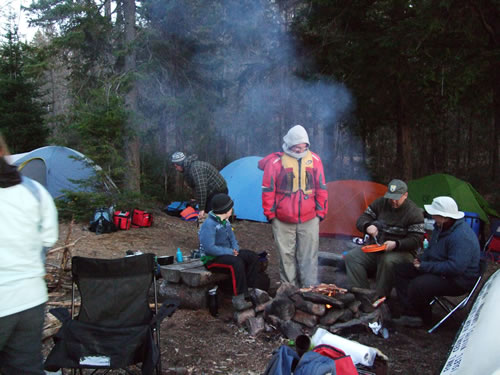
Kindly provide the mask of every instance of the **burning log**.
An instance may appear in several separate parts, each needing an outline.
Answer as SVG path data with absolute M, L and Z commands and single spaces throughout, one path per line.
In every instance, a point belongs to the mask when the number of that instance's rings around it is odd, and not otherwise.
M 322 294 L 335 296 L 337 294 L 344 294 L 348 292 L 348 290 L 344 288 L 339 287 L 334 284 L 325 284 L 323 283 L 318 285 L 309 287 L 310 288 L 301 288 L 299 291 L 303 293 L 308 292 L 320 293 Z
M 291 300 L 294 301 L 296 308 L 305 312 L 316 315 L 316 316 L 320 316 L 324 315 L 326 308 L 324 304 L 320 303 L 313 303 L 309 301 L 307 301 L 299 294 L 297 294 L 290 297 Z
M 336 298 L 326 295 L 317 293 L 309 292 L 303 292 L 302 295 L 304 299 L 317 303 L 326 304 L 330 305 L 331 307 L 342 308 L 344 307 L 344 303 Z

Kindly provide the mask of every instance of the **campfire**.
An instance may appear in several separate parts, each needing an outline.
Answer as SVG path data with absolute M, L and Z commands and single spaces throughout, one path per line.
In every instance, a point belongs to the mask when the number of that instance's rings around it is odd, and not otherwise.
M 290 284 L 285 283 L 280 286 L 274 299 L 270 298 L 265 292 L 260 291 L 257 297 L 258 303 L 257 308 L 235 313 L 235 321 L 240 324 L 246 324 L 250 334 L 256 334 L 265 328 L 266 324 L 278 329 L 285 337 L 293 339 L 302 334 L 310 334 L 319 326 L 333 333 L 338 333 L 345 330 L 369 330 L 369 324 L 376 321 L 382 323 L 388 315 L 388 311 L 382 300 L 375 301 L 375 291 L 359 288 L 344 289 L 333 284 L 322 284 L 300 289 Z

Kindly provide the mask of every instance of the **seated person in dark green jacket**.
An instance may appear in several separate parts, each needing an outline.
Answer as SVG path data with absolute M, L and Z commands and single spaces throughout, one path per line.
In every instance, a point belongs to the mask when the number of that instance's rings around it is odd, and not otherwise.
M 229 271 L 232 277 L 234 295 L 232 300 L 233 306 L 238 311 L 250 308 L 253 305 L 245 299 L 249 297 L 249 288 L 254 288 L 257 277 L 259 264 L 259 258 L 257 254 L 252 251 L 243 249 L 240 250 L 231 225 L 228 219 L 232 214 L 233 202 L 229 196 L 223 193 L 219 193 L 212 198 L 212 211 L 209 212 L 208 217 L 199 230 L 199 234 L 201 258 L 207 269 L 224 269 Z
M 394 269 L 397 264 L 412 262 L 417 250 L 422 242 L 424 234 L 424 219 L 422 209 L 409 199 L 406 182 L 394 178 L 388 185 L 388 190 L 386 194 L 372 202 L 358 219 L 356 225 L 359 231 L 370 236 L 373 242 L 386 245 L 386 250 L 372 253 L 364 253 L 360 247 L 352 249 L 345 257 L 346 270 L 348 279 L 351 286 L 369 289 L 370 285 L 368 278 L 368 273 L 375 273 L 376 279 L 375 287 L 378 298 L 385 296 L 389 298 L 394 285 Z
M 396 265 L 396 289 L 402 309 L 402 316 L 392 321 L 397 324 L 418 327 L 424 324 L 431 324 L 432 316 L 430 302 L 434 296 L 457 296 L 467 293 L 474 285 L 480 273 L 480 245 L 476 235 L 468 223 L 463 219 L 464 213 L 458 210 L 458 206 L 452 198 L 443 196 L 434 199 L 431 205 L 424 205 L 426 212 L 430 214 L 435 221 L 435 225 L 428 248 L 424 252 L 420 259 L 416 259 L 411 263 Z

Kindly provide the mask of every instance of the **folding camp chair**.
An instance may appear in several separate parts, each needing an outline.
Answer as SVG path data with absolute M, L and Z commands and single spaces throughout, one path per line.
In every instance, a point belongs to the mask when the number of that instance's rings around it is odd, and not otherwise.
M 99 259 L 79 257 L 72 257 L 72 300 L 71 311 L 61 308 L 49 311 L 64 323 L 54 338 L 54 345 L 45 362 L 45 370 L 56 371 L 61 368 L 73 369 L 73 374 L 78 368 L 82 374 L 84 369 L 94 369 L 94 373 L 102 368 L 106 373 L 113 369 L 123 368 L 128 374 L 133 374 L 131 366 L 141 363 L 141 371 L 143 375 L 156 373 L 161 375 L 160 340 L 160 323 L 167 316 L 171 316 L 178 307 L 178 301 L 168 300 L 158 310 L 155 276 L 155 260 L 153 254 L 143 254 L 117 259 Z M 75 285 L 77 286 L 81 299 L 79 314 L 75 318 Z M 154 311 L 150 309 L 148 296 L 152 283 L 154 287 Z
M 478 287 L 487 268 L 487 261 L 481 258 L 480 265 L 480 273 L 474 285 L 468 294 L 457 304 L 451 301 L 448 297 L 444 296 L 435 296 L 430 303 L 431 306 L 437 304 L 443 308 L 447 313 L 441 320 L 428 330 L 428 333 L 431 333 L 435 330 L 456 311 L 464 308 L 472 298 L 474 293 Z
M 491 234 L 489 238 L 485 244 L 483 251 L 483 256 L 495 262 L 500 262 L 500 220 L 494 220 L 492 224 Z

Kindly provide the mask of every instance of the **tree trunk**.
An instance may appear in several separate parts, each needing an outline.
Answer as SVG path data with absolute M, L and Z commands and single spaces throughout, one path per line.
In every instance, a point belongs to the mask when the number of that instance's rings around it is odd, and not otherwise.
M 500 62 L 495 51 L 498 51 L 500 44 L 500 11 L 499 13 L 497 2 L 486 0 L 478 2 L 469 1 L 476 13 L 487 35 L 489 43 L 490 58 L 489 62 L 490 66 L 491 78 L 490 82 L 492 86 L 493 126 L 493 135 L 491 140 L 490 157 L 491 162 L 490 171 L 491 181 L 496 182 L 500 180 L 500 175 L 498 172 L 498 166 L 500 162 L 500 70 Z
M 395 170 L 399 170 L 400 178 L 407 181 L 413 177 L 412 162 L 412 153 L 413 155 L 411 138 L 412 130 L 410 124 L 407 123 L 405 96 L 407 92 L 400 81 L 399 86 L 399 101 L 397 121 L 397 148 L 398 152 L 396 156 L 400 161 L 400 167 Z M 396 176 L 390 178 L 396 178 Z
M 136 68 L 136 55 L 135 48 L 133 44 L 135 40 L 135 14 L 136 8 L 134 0 L 123 0 L 124 18 L 125 22 L 124 33 L 124 40 L 127 51 L 125 57 L 124 69 L 126 74 L 131 76 L 130 79 L 132 80 L 131 87 L 125 98 L 125 105 L 130 114 L 128 118 L 128 125 L 129 133 L 126 137 L 125 142 L 126 161 L 128 166 L 126 174 L 126 188 L 131 191 L 140 192 L 140 143 L 136 128 L 137 125 L 134 120 L 134 115 L 137 111 L 137 90 L 133 81 Z

